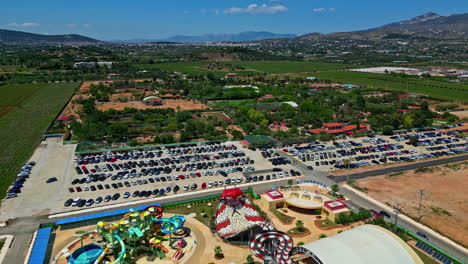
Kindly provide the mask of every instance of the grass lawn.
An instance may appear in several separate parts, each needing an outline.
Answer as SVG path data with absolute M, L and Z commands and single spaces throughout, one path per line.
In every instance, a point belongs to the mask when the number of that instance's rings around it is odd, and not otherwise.
M 40 141 L 42 135 L 46 130 L 49 125 L 56 117 L 62 108 L 72 95 L 79 83 L 56 83 L 54 84 L 40 84 L 6 85 L 0 87 L 0 91 L 7 96 L 1 98 L 0 103 L 5 105 L 9 104 L 14 107 L 0 117 L 0 174 L 2 177 L 0 184 L 0 198 L 4 197 L 7 189 L 15 177 L 19 170 L 30 157 Z
M 285 224 L 289 224 L 293 222 L 295 218 L 287 215 L 278 210 L 274 209 L 270 211 L 281 221 L 281 222 Z
M 323 219 L 325 220 L 317 220 L 318 225 L 322 228 L 329 228 L 341 226 L 332 221 L 327 219 Z
M 196 214 L 195 218 L 201 222 L 209 226 L 209 221 L 210 217 L 216 213 L 217 205 L 218 207 L 218 201 L 216 200 L 212 200 L 214 201 L 201 202 L 197 204 L 193 204 L 189 203 L 172 207 L 165 209 L 164 207 L 164 212 L 167 213 L 171 213 L 183 215 L 187 215 L 192 213 L 196 213 Z M 202 212 L 207 214 L 205 216 L 201 216 Z M 186 207 L 190 205 L 191 209 Z M 209 203 L 211 203 L 211 206 L 208 206 Z
M 3 247 L 6 239 L 0 239 L 0 251 Z
M 287 232 L 289 235 L 298 236 L 310 233 L 310 229 L 309 231 L 308 229 L 304 227 L 301 232 L 296 226 L 295 228 L 293 228 L 287 231 Z
M 318 62 L 300 61 L 244 61 L 242 62 L 233 62 L 232 64 L 240 65 L 248 69 L 252 69 L 270 74 L 291 73 L 308 72 L 321 71 L 338 70 L 345 69 L 349 67 L 354 67 L 351 65 L 340 64 L 334 63 Z
M 438 262 L 432 258 L 428 256 L 419 250 L 418 250 L 414 248 L 413 249 L 419 257 L 420 257 L 424 264 L 439 264 L 439 262 Z

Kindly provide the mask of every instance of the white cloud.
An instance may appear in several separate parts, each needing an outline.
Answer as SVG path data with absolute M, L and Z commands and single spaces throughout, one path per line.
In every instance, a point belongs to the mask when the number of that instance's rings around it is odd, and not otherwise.
M 74 28 L 78 26 L 77 24 L 66 24 L 67 27 Z
M 335 12 L 336 10 L 336 8 L 315 8 L 311 10 L 314 12 Z
M 16 27 L 36 27 L 40 26 L 40 24 L 31 22 L 19 23 L 14 22 L 14 23 L 7 24 L 9 25 L 7 26 Z
M 224 10 L 224 13 L 231 14 L 239 13 L 256 14 L 274 14 L 288 11 L 288 7 L 279 4 L 271 5 L 264 4 L 260 5 L 254 4 L 252 4 L 244 8 L 236 7 L 234 7 Z
M 87 28 L 91 28 L 93 26 L 90 24 L 83 24 L 83 27 Z

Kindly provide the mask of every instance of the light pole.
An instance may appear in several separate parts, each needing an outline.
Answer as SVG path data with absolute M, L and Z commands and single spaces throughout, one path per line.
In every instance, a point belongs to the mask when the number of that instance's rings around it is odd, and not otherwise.
M 424 189 L 421 189 L 419 190 L 420 194 L 419 204 L 418 211 L 418 218 L 422 217 L 421 216 L 421 213 L 422 201 L 424 193 Z
M 395 214 L 394 229 L 394 233 L 396 233 L 398 221 L 398 215 L 400 212 L 400 205 L 398 202 L 395 208 Z

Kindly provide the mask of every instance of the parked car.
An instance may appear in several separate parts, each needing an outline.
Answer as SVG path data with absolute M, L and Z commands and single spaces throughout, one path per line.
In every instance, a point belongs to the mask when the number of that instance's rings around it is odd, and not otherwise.
M 53 177 L 48 179 L 47 178 L 46 183 L 51 183 L 57 181 L 57 178 L 55 177 Z

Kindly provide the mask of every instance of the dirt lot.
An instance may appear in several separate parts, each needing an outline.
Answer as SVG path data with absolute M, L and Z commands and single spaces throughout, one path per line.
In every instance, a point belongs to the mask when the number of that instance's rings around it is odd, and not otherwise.
M 145 109 L 156 109 L 171 108 L 177 111 L 179 106 L 181 110 L 202 110 L 210 108 L 206 105 L 197 101 L 192 100 L 174 99 L 168 99 L 164 101 L 163 105 L 147 105 L 141 101 L 121 102 L 112 102 L 100 103 L 96 105 L 98 110 L 105 111 L 109 109 L 122 110 L 126 108 Z
M 463 162 L 423 169 L 423 172 L 411 171 L 398 175 L 392 177 L 388 176 L 380 176 L 358 180 L 356 184 L 361 187 L 368 189 L 368 194 L 372 197 L 382 202 L 393 205 L 400 203 L 403 212 L 416 219 L 419 200 L 419 190 L 424 188 L 422 216 L 421 221 L 425 224 L 437 231 L 465 245 L 468 245 L 468 208 L 468 176 L 468 162 Z
M 135 98 L 132 93 L 115 93 L 117 94 L 112 94 L 109 96 L 109 100 L 112 102 L 120 102 L 122 100 L 126 100 L 130 101 L 135 100 Z
M 115 80 L 100 80 L 96 81 L 86 81 L 82 82 L 81 86 L 80 87 L 80 91 L 85 91 L 85 89 L 89 89 L 90 85 L 93 84 L 98 85 L 96 84 L 102 83 L 105 85 L 107 85 L 113 82 Z M 145 78 L 147 79 L 133 79 L 129 81 L 138 82 L 150 81 L 153 79 L 149 78 Z
M 90 97 L 91 96 L 86 94 L 83 94 L 79 95 L 74 95 L 70 101 L 64 109 L 60 115 L 61 116 L 66 116 L 71 115 L 76 117 L 78 121 L 79 119 L 80 121 L 80 117 L 79 113 L 82 107 L 81 104 L 76 104 L 72 101 L 74 101 L 77 99 L 86 99 Z

